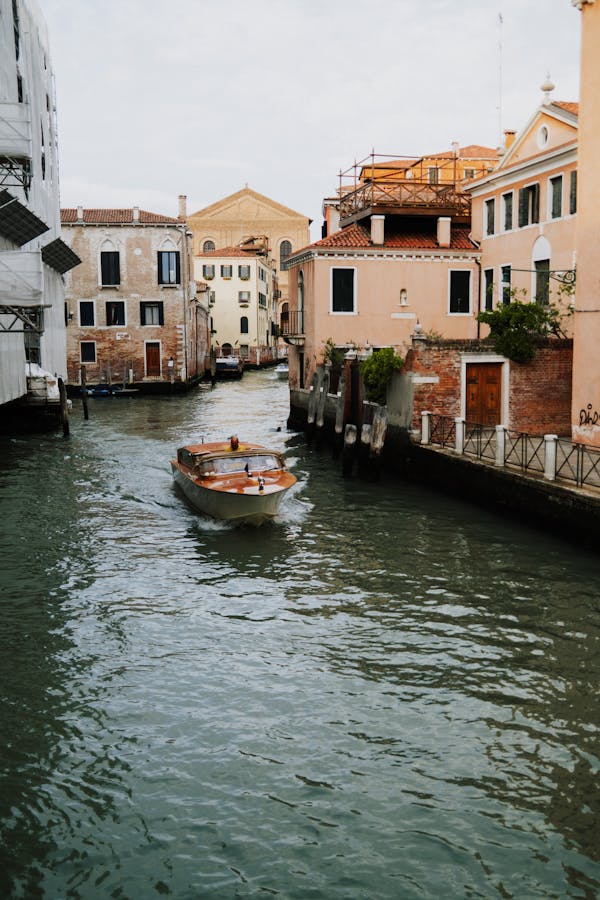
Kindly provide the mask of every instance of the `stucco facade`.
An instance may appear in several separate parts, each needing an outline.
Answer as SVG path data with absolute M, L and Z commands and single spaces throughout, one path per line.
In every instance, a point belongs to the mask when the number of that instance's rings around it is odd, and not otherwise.
M 563 320 L 564 331 L 569 334 L 573 325 L 568 315 L 571 304 L 576 261 L 575 238 L 577 204 L 578 104 L 571 102 L 552 102 L 547 99 L 531 118 L 514 142 L 509 145 L 493 173 L 466 186 L 472 197 L 472 235 L 482 249 L 482 274 L 479 304 L 482 310 L 491 309 L 515 299 L 525 302 L 537 299 L 541 303 L 552 303 L 561 307 L 566 316 Z
M 27 393 L 26 360 L 36 362 L 45 370 L 64 379 L 66 375 L 66 344 L 62 272 L 77 262 L 60 243 L 60 229 L 56 113 L 53 77 L 45 21 L 35 0 L 0 0 L 0 321 L 0 405 L 21 397 Z
M 288 300 L 288 276 L 281 262 L 290 254 L 310 243 L 309 218 L 245 186 L 239 191 L 187 216 L 187 223 L 193 235 L 193 251 L 196 256 L 208 250 L 236 246 L 251 236 L 264 235 L 268 238 L 269 250 L 276 269 L 280 295 L 277 299 L 280 307 Z
M 577 285 L 574 321 L 574 355 L 572 421 L 572 432 L 575 440 L 596 447 L 600 446 L 600 368 L 598 353 L 600 341 L 600 173 L 598 165 L 598 148 L 600 141 L 600 3 L 582 0 L 573 3 L 581 10 L 582 41 L 581 46 L 581 80 L 579 163 L 579 178 L 580 186 L 576 237 L 577 259 Z
M 217 355 L 237 355 L 248 364 L 257 366 L 275 359 L 277 355 L 277 341 L 274 327 L 276 316 L 274 293 L 274 264 L 268 254 L 267 241 L 251 239 L 235 247 L 227 247 L 201 253 L 194 258 L 195 281 L 208 284 L 211 322 L 212 344 Z
M 129 383 L 148 389 L 173 382 L 184 385 L 205 375 L 209 357 L 208 308 L 204 294 L 198 293 L 191 268 L 190 240 L 185 225 L 178 220 L 137 209 L 79 209 L 62 209 L 64 239 L 82 259 L 82 264 L 68 276 L 66 285 L 68 380 L 71 385 L 80 385 L 81 367 L 85 366 L 88 385 L 108 381 L 109 374 L 113 381 Z

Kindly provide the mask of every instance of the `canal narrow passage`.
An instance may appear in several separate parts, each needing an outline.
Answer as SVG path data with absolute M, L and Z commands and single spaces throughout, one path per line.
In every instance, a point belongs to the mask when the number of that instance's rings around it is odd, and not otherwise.
M 288 387 L 267 370 L 180 396 L 91 400 L 87 423 L 76 400 L 68 440 L 59 435 L 1 439 L 0 708 L 0 895 L 4 898 L 115 898 L 119 900 L 276 897 L 302 900 L 495 897 L 597 897 L 600 893 L 600 806 L 599 791 L 600 561 L 559 540 L 447 497 L 396 481 L 371 484 L 342 479 L 339 465 L 286 430 Z M 196 516 L 173 486 L 168 462 L 177 446 L 201 438 L 223 439 L 233 432 L 284 451 L 298 482 L 276 522 L 259 529 L 237 529 Z

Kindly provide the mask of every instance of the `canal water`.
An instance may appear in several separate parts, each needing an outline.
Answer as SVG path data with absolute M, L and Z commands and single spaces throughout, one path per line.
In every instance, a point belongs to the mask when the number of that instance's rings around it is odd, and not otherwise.
M 87 424 L 76 401 L 70 434 L 7 439 L 0 441 L 1 574 L 0 579 L 0 896 L 4 898 L 263 898 L 499 898 L 597 897 L 600 893 L 599 709 L 600 643 L 600 562 L 566 543 L 438 494 L 402 483 L 345 481 L 327 453 L 307 449 L 301 436 L 287 433 L 288 389 L 270 372 L 249 372 L 242 381 L 202 387 L 186 396 L 92 400 Z M 233 432 L 284 450 L 298 483 L 276 522 L 259 529 L 237 529 L 203 519 L 191 511 L 172 484 L 168 461 L 179 443 L 227 436 Z

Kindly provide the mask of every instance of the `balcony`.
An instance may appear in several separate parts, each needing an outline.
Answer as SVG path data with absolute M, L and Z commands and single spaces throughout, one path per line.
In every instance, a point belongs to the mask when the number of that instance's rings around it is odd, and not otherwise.
M 301 346 L 305 343 L 304 326 L 304 310 L 285 310 L 281 312 L 280 323 L 280 333 L 286 343 Z

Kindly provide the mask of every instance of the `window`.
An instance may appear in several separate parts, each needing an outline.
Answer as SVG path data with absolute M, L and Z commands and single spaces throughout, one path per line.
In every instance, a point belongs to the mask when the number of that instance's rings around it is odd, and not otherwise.
M 439 167 L 428 167 L 428 180 L 430 184 L 435 184 L 439 183 Z
M 539 222 L 539 184 L 536 183 L 519 190 L 519 227 L 522 227 Z
M 353 268 L 333 268 L 331 271 L 331 313 L 355 313 L 355 292 L 356 270 Z
M 204 253 L 212 251 L 216 250 L 215 249 L 215 245 L 214 241 L 210 240 L 205 240 L 202 246 L 202 252 Z
M 569 210 L 570 214 L 576 213 L 577 207 L 577 170 L 571 172 L 570 177 L 570 187 Z
M 239 349 L 240 351 L 240 358 L 246 361 L 249 357 L 249 345 L 247 344 L 241 344 Z
M 502 199 L 503 203 L 503 227 L 506 232 L 513 229 L 513 194 L 511 192 L 503 195 Z
M 125 326 L 125 301 L 108 301 L 106 304 L 106 326 Z
M 261 267 L 259 265 L 258 271 L 258 275 L 260 280 L 265 281 L 267 280 L 267 274 L 265 270 Z
M 94 301 L 79 301 L 79 325 L 82 327 L 93 327 L 95 324 L 95 318 Z
M 248 318 L 249 317 L 243 316 L 240 319 L 240 333 L 243 334 L 248 334 L 249 329 Z
M 548 305 L 549 301 L 550 260 L 540 260 L 535 262 L 535 302 L 541 305 Z
M 450 272 L 450 287 L 449 310 L 450 314 L 469 314 L 471 306 L 470 301 L 471 277 L 471 272 L 464 270 L 454 270 Z
M 267 306 L 267 296 L 259 291 L 258 296 L 258 302 L 260 307 L 266 308 Z
M 120 272 L 119 251 L 102 251 L 100 255 L 101 257 L 101 282 L 102 286 L 116 286 L 120 284 Z
M 551 207 L 551 218 L 560 218 L 562 214 L 562 189 L 563 181 L 562 176 L 557 176 L 550 179 Z
M 240 304 L 249 304 L 251 297 L 251 291 L 238 291 L 238 300 Z
M 140 304 L 140 323 L 142 326 L 149 325 L 160 326 L 164 325 L 164 310 L 162 302 L 156 302 L 142 301 Z
M 208 280 L 212 280 L 215 275 L 215 265 L 206 265 L 206 264 L 202 266 L 202 274 L 204 279 Z
M 280 245 L 280 268 L 283 269 L 286 260 L 290 255 L 292 250 L 292 246 L 291 242 L 287 240 L 283 240 Z
M 96 343 L 93 341 L 82 341 L 80 344 L 80 359 L 82 363 L 96 363 Z
M 501 279 L 502 299 L 503 305 L 508 305 L 511 301 L 511 265 L 501 266 Z
M 476 172 L 477 171 L 473 168 L 465 168 L 464 172 L 464 176 L 465 180 L 470 180 L 474 178 L 475 178 Z
M 485 231 L 486 235 L 493 235 L 495 228 L 495 201 L 493 198 L 485 201 Z
M 493 269 L 486 269 L 484 272 L 484 308 L 487 312 L 493 309 Z
M 161 285 L 175 285 L 180 283 L 180 256 L 179 251 L 158 251 L 158 283 Z
M 232 265 L 221 265 L 220 269 L 221 277 L 228 279 L 232 278 L 233 269 Z
M 238 275 L 241 280 L 249 280 L 250 278 L 251 270 L 249 265 L 238 265 Z

